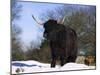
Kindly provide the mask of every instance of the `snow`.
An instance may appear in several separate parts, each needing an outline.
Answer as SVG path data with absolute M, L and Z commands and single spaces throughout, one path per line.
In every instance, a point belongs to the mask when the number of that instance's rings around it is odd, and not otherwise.
M 31 60 L 27 61 L 12 61 L 12 74 L 25 73 L 31 73 L 44 72 L 48 72 L 61 71 L 68 71 L 72 70 L 70 71 L 74 70 L 78 70 L 91 69 L 95 69 L 95 66 L 87 66 L 83 64 L 72 63 L 68 63 L 61 67 L 62 66 L 56 65 L 56 67 L 54 68 L 50 68 L 50 64 L 46 63 L 41 63 L 37 61 Z

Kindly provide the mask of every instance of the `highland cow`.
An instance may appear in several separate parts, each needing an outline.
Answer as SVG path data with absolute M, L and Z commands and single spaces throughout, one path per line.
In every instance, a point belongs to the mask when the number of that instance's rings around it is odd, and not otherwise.
M 51 67 L 55 67 L 56 63 L 57 58 L 58 59 L 62 62 L 61 63 L 60 65 L 62 66 L 66 63 L 72 62 L 76 62 L 75 61 L 77 57 L 77 35 L 75 31 L 76 30 L 71 29 L 73 28 L 67 27 L 64 25 L 56 22 L 58 21 L 54 20 L 51 19 L 44 23 L 41 23 L 37 21 L 34 17 L 35 16 L 32 16 L 35 21 L 39 24 L 43 25 L 43 26 L 45 30 L 44 29 L 44 34 L 43 34 L 44 36 L 49 42 L 51 50 L 51 56 L 52 60 L 51 63 Z M 65 19 L 61 20 L 64 21 L 64 20 Z

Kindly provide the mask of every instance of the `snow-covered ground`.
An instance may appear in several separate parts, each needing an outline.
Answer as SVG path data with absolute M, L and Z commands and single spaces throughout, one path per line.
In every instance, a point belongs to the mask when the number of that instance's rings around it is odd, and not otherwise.
M 64 70 L 68 71 L 72 70 L 70 71 L 75 70 L 91 69 L 95 69 L 95 66 L 87 66 L 83 64 L 72 63 L 68 63 L 66 64 L 62 67 L 58 65 L 57 64 L 55 68 L 50 68 L 50 64 L 45 63 L 41 63 L 37 61 L 30 60 L 28 61 L 12 61 L 12 74 L 25 73 L 31 73 L 42 72 L 46 72 L 59 71 L 66 71 Z

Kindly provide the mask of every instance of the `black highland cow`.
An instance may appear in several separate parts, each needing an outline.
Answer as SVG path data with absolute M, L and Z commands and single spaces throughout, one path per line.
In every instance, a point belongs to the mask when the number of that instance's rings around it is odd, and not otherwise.
M 67 27 L 62 24 L 57 23 L 57 21 L 55 20 L 51 20 L 53 19 L 46 21 L 48 22 L 46 22 L 42 24 L 37 21 L 34 17 L 35 16 L 32 16 L 35 21 L 39 24 L 43 25 L 45 30 L 44 32 L 44 36 L 49 42 L 51 50 L 52 61 L 51 62 L 51 67 L 55 67 L 56 63 L 56 60 L 59 59 L 60 59 L 61 63 L 61 67 L 62 66 L 66 63 L 72 62 L 76 62 L 75 61 L 77 57 L 77 36 L 76 32 L 72 29 L 73 28 Z

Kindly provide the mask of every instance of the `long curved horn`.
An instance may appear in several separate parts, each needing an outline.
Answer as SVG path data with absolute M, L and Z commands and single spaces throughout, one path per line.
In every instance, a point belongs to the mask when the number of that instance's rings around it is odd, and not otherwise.
M 43 25 L 43 23 L 38 22 L 32 14 L 32 18 L 40 25 Z
M 65 20 L 66 16 L 64 16 L 61 22 L 61 24 L 63 24 Z

